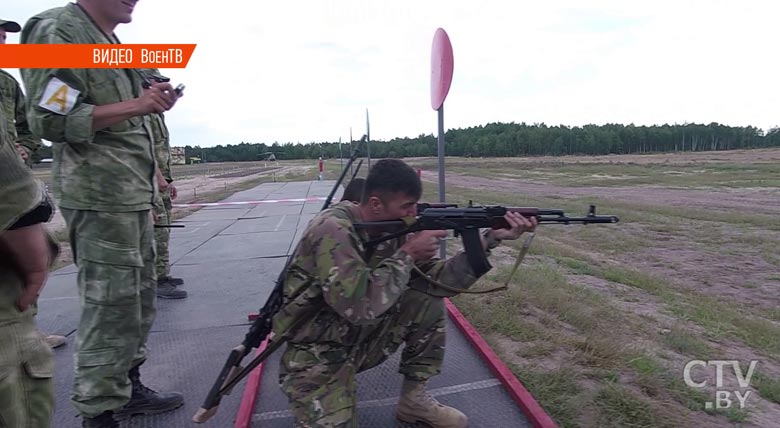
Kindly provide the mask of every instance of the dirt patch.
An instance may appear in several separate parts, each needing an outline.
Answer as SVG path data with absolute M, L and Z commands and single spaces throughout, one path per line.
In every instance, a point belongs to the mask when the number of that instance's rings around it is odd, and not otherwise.
M 278 171 L 281 168 L 257 168 L 255 169 L 251 169 L 214 176 L 211 178 L 219 179 L 230 178 L 243 177 L 258 174 L 264 172 Z

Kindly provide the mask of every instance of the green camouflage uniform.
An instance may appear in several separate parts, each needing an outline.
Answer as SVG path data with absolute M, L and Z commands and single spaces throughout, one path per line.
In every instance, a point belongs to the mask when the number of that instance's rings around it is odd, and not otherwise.
M 4 113 L 6 124 L 6 133 L 11 144 L 20 144 L 28 154 L 27 165 L 32 165 L 32 154 L 41 147 L 41 140 L 31 133 L 27 124 L 25 101 L 24 95 L 19 84 L 13 76 L 0 69 L 0 107 Z
M 50 426 L 54 400 L 54 385 L 52 380 L 54 369 L 53 352 L 36 330 L 34 318 L 38 310 L 34 304 L 24 312 L 19 311 L 15 304 L 23 292 L 24 283 L 9 262 L 9 258 L 0 252 L 0 428 L 46 428 Z M 41 203 L 43 199 L 42 183 L 35 181 L 21 160 L 12 143 L 7 137 L 5 128 L 6 124 L 4 111 L 0 112 L 0 233 L 16 222 L 21 216 Z
M 150 115 L 150 120 L 153 138 L 154 140 L 156 161 L 164 177 L 169 184 L 173 181 L 171 173 L 171 159 L 168 130 L 162 114 Z M 163 278 L 168 277 L 170 272 L 169 255 L 170 228 L 158 228 L 154 230 L 156 246 L 156 273 L 158 278 Z M 169 188 L 162 191 L 158 191 L 158 196 L 155 200 L 155 210 L 158 216 L 158 224 L 170 224 L 172 220 L 171 214 L 172 204 Z
M 71 401 L 83 416 L 92 417 L 124 406 L 132 395 L 128 371 L 144 361 L 146 340 L 155 315 L 156 276 L 154 269 L 155 252 L 151 211 L 156 194 L 154 150 L 147 117 L 134 117 L 98 131 L 92 129 L 94 106 L 107 105 L 136 98 L 142 94 L 141 77 L 136 70 L 116 68 L 98 69 L 22 69 L 22 76 L 28 97 L 30 126 L 34 133 L 53 143 L 53 191 L 68 227 L 73 255 L 79 270 L 78 276 L 81 316 L 76 337 L 75 374 Z M 64 7 L 48 10 L 31 18 L 25 25 L 21 37 L 22 44 L 105 44 L 109 46 L 121 46 L 115 36 L 105 36 L 78 5 L 71 3 Z
M 405 343 L 399 371 L 409 380 L 426 380 L 440 372 L 444 355 L 445 335 L 445 309 L 443 299 L 418 291 L 427 289 L 427 283 L 412 273 L 413 259 L 401 249 L 401 239 L 380 244 L 367 264 L 363 258 L 364 250 L 361 240 L 365 238 L 351 224 L 360 221 L 358 207 L 350 202 L 341 202 L 317 215 L 309 224 L 295 251 L 286 276 L 284 291 L 285 305 L 272 321 L 276 337 L 286 333 L 290 338 L 280 366 L 280 382 L 291 403 L 297 427 L 356 427 L 355 374 L 380 364 L 397 350 L 401 343 Z M 459 288 L 467 288 L 477 280 L 463 252 L 444 262 L 434 260 L 416 264 L 434 279 Z

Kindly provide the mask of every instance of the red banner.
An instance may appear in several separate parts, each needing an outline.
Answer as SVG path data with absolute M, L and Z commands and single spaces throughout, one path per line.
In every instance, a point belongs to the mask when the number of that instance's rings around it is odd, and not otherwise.
M 6 44 L 0 46 L 0 68 L 185 68 L 197 45 L 193 44 L 124 44 L 118 45 L 102 44 Z

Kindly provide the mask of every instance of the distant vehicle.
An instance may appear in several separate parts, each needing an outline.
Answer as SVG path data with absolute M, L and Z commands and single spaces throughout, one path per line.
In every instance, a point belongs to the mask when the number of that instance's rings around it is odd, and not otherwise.
M 258 157 L 262 157 L 264 161 L 275 161 L 277 160 L 276 156 L 274 152 L 264 152 L 257 155 Z
M 186 164 L 185 149 L 184 147 L 170 147 L 171 159 L 171 164 L 176 165 L 182 165 Z

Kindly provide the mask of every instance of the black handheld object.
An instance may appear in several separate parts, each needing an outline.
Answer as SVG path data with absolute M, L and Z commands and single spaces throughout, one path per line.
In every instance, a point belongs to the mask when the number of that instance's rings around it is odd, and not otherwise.
M 182 93 L 185 88 L 185 86 L 184 84 L 180 84 L 175 88 L 175 93 L 176 91 L 177 95 L 181 96 Z

